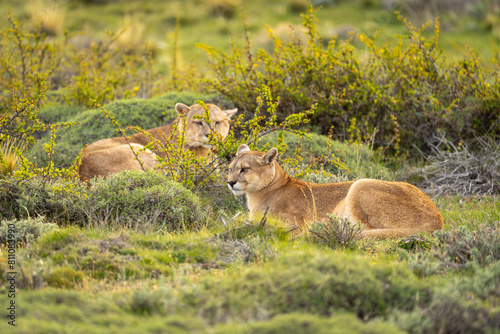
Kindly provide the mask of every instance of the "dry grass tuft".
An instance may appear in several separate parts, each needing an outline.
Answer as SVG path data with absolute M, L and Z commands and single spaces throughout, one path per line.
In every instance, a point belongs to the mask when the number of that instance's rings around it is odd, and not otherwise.
M 324 222 L 317 222 L 313 223 L 309 231 L 313 239 L 319 243 L 324 245 L 332 249 L 354 249 L 358 247 L 357 242 L 361 239 L 363 228 L 360 224 L 352 224 L 348 219 L 330 215 L 327 218 Z
M 50 36 L 57 36 L 62 34 L 63 30 L 66 13 L 66 8 L 62 6 L 59 2 L 47 0 L 29 0 L 25 6 L 26 11 L 28 14 L 32 23 L 36 25 L 40 25 L 42 32 Z
M 0 178 L 7 176 L 12 174 L 19 165 L 20 160 L 18 155 L 15 150 L 15 148 L 19 149 L 21 152 L 25 150 L 26 146 L 26 143 L 20 141 L 12 138 L 7 138 L 4 142 L 0 144 L 1 155 L 3 156 L 3 163 L 0 158 Z
M 139 50 L 143 49 L 144 43 L 145 45 L 144 39 L 145 25 L 135 16 L 125 15 L 123 22 L 118 34 L 116 41 L 117 47 L 127 53 L 133 53 Z

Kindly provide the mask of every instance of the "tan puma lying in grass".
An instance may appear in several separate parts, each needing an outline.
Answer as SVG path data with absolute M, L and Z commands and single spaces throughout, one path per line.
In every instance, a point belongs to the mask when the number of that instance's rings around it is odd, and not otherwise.
M 83 155 L 79 169 L 79 176 L 82 181 L 86 181 L 98 176 L 104 176 L 124 170 L 143 170 L 131 149 L 131 145 L 142 162 L 144 169 L 154 169 L 157 163 L 156 155 L 164 159 L 165 155 L 162 151 L 139 151 L 152 140 L 141 132 L 131 136 L 128 141 L 123 137 L 106 138 L 95 142 L 83 149 Z M 207 157 L 210 151 L 209 136 L 212 131 L 220 135 L 222 139 L 227 137 L 229 130 L 229 119 L 236 113 L 238 109 L 222 110 L 217 106 L 212 104 L 205 104 L 209 109 L 210 127 L 204 119 L 194 117 L 204 115 L 204 108 L 197 104 L 190 107 L 178 102 L 175 107 L 179 117 L 167 125 L 147 130 L 150 135 L 164 145 L 166 138 L 172 137 L 173 144 L 177 144 L 177 139 L 183 129 L 181 120 L 184 116 L 186 126 L 184 133 L 185 139 L 184 148 L 193 151 L 197 157 Z M 177 133 L 173 132 L 177 129 Z
M 238 196 L 246 194 L 250 214 L 265 211 L 291 224 L 302 226 L 313 221 L 320 221 L 330 214 L 345 218 L 354 223 L 360 222 L 364 228 L 363 235 L 376 238 L 397 237 L 406 237 L 424 232 L 429 233 L 443 228 L 443 218 L 433 202 L 421 191 L 413 185 L 403 182 L 384 181 L 372 179 L 363 179 L 351 182 L 320 184 L 310 183 L 295 179 L 288 175 L 275 160 L 278 153 L 276 148 L 270 149 L 267 153 L 252 151 L 245 145 L 240 145 L 236 157 L 229 166 L 228 185 L 231 191 Z

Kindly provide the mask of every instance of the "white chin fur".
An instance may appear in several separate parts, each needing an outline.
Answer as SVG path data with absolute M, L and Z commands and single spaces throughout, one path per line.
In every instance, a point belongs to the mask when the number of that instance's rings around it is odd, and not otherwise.
M 232 187 L 228 185 L 229 188 L 235 196 L 241 196 L 245 194 L 245 192 L 240 190 L 233 189 Z

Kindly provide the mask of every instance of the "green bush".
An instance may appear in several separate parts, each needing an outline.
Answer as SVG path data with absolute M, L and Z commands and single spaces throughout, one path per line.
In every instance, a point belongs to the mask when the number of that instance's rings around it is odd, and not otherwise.
M 395 309 L 411 311 L 418 301 L 423 303 L 429 299 L 429 293 L 410 271 L 399 265 L 378 263 L 374 264 L 373 260 L 350 256 L 342 253 L 328 254 L 296 252 L 292 255 L 285 255 L 259 267 L 251 268 L 225 279 L 206 279 L 201 281 L 193 291 L 186 291 L 182 297 L 186 310 L 196 309 L 198 314 L 212 323 L 223 321 L 248 319 L 260 319 L 283 313 L 298 312 L 312 313 L 318 315 L 330 315 L 340 310 L 354 312 L 362 319 L 367 320 L 379 316 L 386 316 Z
M 41 121 L 46 124 L 53 123 L 61 122 L 65 122 L 76 117 L 80 113 L 85 111 L 84 106 L 60 104 L 58 103 L 54 103 L 43 107 L 41 107 L 38 116 Z
M 410 313 L 406 314 L 395 315 L 399 326 L 411 333 L 497 333 L 500 326 L 500 263 L 496 262 L 487 268 L 478 270 L 475 275 L 470 277 L 454 278 L 445 287 L 436 289 L 430 302 L 424 304 Z
M 53 269 L 45 278 L 48 285 L 60 288 L 64 288 L 66 289 L 71 288 L 78 284 L 82 282 L 84 278 L 84 273 L 80 270 L 76 270 L 69 267 L 64 266 Z
M 434 35 L 429 38 L 423 36 L 423 29 L 416 28 L 400 16 L 400 20 L 407 28 L 407 34 L 392 43 L 381 44 L 364 35 L 355 36 L 364 47 L 355 47 L 360 43 L 347 41 L 339 43 L 334 39 L 325 45 L 319 35 L 314 10 L 311 6 L 303 16 L 303 23 L 309 38 L 308 43 L 299 43 L 293 38 L 289 41 L 282 41 L 269 30 L 275 44 L 274 53 L 260 49 L 255 55 L 251 51 L 250 43 L 242 50 L 234 44 L 228 53 L 204 46 L 212 61 L 213 76 L 208 81 L 211 87 L 228 98 L 237 106 L 252 110 L 256 108 L 256 89 L 264 84 L 270 87 L 272 94 L 281 98 L 278 110 L 279 120 L 298 111 L 302 111 L 317 102 L 317 112 L 311 122 L 323 134 L 331 133 L 335 139 L 362 142 L 370 142 L 386 150 L 388 156 L 413 151 L 415 147 L 428 151 L 439 135 L 444 134 L 456 144 L 461 140 L 472 141 L 479 135 L 487 135 L 498 139 L 500 135 L 498 104 L 498 92 L 500 88 L 500 71 L 481 66 L 478 58 L 472 50 L 470 56 L 460 60 L 445 59 L 438 47 L 439 23 L 435 23 Z
M 365 178 L 371 178 L 392 179 L 393 177 L 389 169 L 377 161 L 375 154 L 372 149 L 366 145 L 360 144 L 350 144 L 332 140 L 326 136 L 313 133 L 309 133 L 310 138 L 304 137 L 291 133 L 286 133 L 282 135 L 287 147 L 286 152 L 280 152 L 280 160 L 299 155 L 303 162 L 316 168 L 322 168 L 333 174 L 347 174 L 350 179 Z M 273 146 L 278 140 L 279 133 L 275 132 L 262 137 L 259 143 L 260 147 L 267 145 Z
M 436 231 L 434 235 L 438 238 L 437 246 L 441 252 L 439 257 L 443 264 L 457 269 L 465 268 L 472 262 L 482 266 L 486 266 L 493 262 L 500 261 L 500 227 L 496 224 L 491 225 L 487 224 L 479 224 L 471 230 L 464 226 L 447 230 Z
M 171 230 L 198 229 L 206 222 L 206 212 L 202 207 L 200 200 L 191 192 L 178 183 L 171 181 L 166 177 L 151 171 L 146 172 L 132 171 L 124 171 L 110 177 L 94 182 L 91 188 L 88 200 L 92 209 L 92 214 L 97 217 L 104 212 L 117 216 L 116 221 L 122 224 L 136 226 L 140 225 L 144 228 L 150 225 L 158 229 Z
M 144 129 L 150 129 L 170 122 L 178 115 L 173 108 L 178 101 L 189 105 L 194 103 L 198 100 L 213 101 L 216 96 L 185 93 L 170 93 L 160 97 L 149 99 L 137 99 L 116 101 L 106 105 L 106 108 L 124 128 L 130 125 L 139 126 Z M 119 135 L 115 127 L 98 108 L 78 113 L 75 117 L 66 120 L 77 124 L 69 128 L 58 128 L 55 133 L 56 137 L 53 158 L 54 166 L 62 168 L 69 167 L 85 145 L 103 138 L 115 137 Z M 49 138 L 45 137 L 38 141 L 26 155 L 31 160 L 36 159 L 38 165 L 46 165 L 49 159 L 44 150 L 45 145 L 49 142 Z M 62 105 L 62 109 L 72 113 L 72 109 Z
M 84 184 L 75 184 L 61 178 L 57 178 L 49 182 L 40 176 L 21 181 L 11 178 L 7 178 L 0 181 L 0 187 L 2 191 L 0 194 L 0 215 L 9 219 L 19 218 L 20 219 L 27 219 L 31 217 L 45 216 L 50 219 L 56 219 L 60 221 L 76 221 L 81 220 L 85 204 L 87 188 Z
M 19 220 L 0 220 L 0 244 L 6 244 L 8 240 L 13 240 L 16 246 L 29 244 L 37 240 L 40 236 L 57 228 L 57 224 L 45 222 L 45 219 L 41 217 L 31 218 Z M 9 237 L 9 230 L 14 230 L 13 239 Z
M 405 251 L 400 251 L 400 256 L 408 263 L 408 267 L 420 276 L 428 276 L 436 274 L 447 274 L 451 272 L 462 271 L 464 270 L 473 272 L 481 267 L 485 267 L 500 260 L 500 230 L 496 224 L 478 224 L 472 228 L 464 226 L 452 227 L 452 228 L 434 232 L 434 237 L 419 251 L 409 253 Z
M 106 224 L 111 222 L 143 230 L 179 230 L 200 228 L 206 222 L 206 213 L 200 201 L 194 194 L 177 183 L 170 180 L 165 176 L 151 171 L 145 173 L 137 171 L 125 171 L 104 179 L 100 179 L 94 182 L 92 187 L 88 187 L 84 184 L 74 183 L 60 178 L 50 182 L 40 177 L 33 178 L 21 183 L 12 179 L 4 180 L 0 186 L 5 190 L 0 195 L 0 212 L 3 217 L 22 218 L 33 216 L 42 216 L 62 222 L 74 222 L 82 224 Z

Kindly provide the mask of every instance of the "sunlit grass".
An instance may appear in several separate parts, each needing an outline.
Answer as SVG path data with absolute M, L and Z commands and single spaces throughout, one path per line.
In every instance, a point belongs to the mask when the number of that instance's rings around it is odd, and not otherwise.
M 267 35 L 266 26 L 275 27 L 281 24 L 301 25 L 300 13 L 293 9 L 292 1 L 251 1 L 219 0 L 191 1 L 175 0 L 166 2 L 157 0 L 137 1 L 113 1 L 101 3 L 89 3 L 85 1 L 69 2 L 67 11 L 59 2 L 47 0 L 30 0 L 27 5 L 24 1 L 8 2 L 14 15 L 29 14 L 33 21 L 43 22 L 50 35 L 60 35 L 63 27 L 72 33 L 85 33 L 98 39 L 103 37 L 106 31 L 116 31 L 123 26 L 123 18 L 127 16 L 138 17 L 143 30 L 143 38 L 150 40 L 159 45 L 168 45 L 165 54 L 171 54 L 171 45 L 177 17 L 180 21 L 179 47 L 187 62 L 198 61 L 206 58 L 205 51 L 196 48 L 196 43 L 203 43 L 218 48 L 229 49 L 231 41 L 243 47 L 244 40 L 243 35 L 244 27 L 242 15 L 244 15 L 254 51 L 260 48 L 268 47 L 270 40 L 256 37 Z M 405 27 L 397 21 L 394 8 L 385 9 L 380 6 L 364 6 L 362 1 L 344 1 L 328 6 L 324 6 L 318 13 L 320 35 L 327 39 L 349 27 L 358 33 L 370 35 L 378 31 L 380 43 L 390 42 L 395 43 L 395 34 L 405 34 Z M 482 61 L 491 62 L 499 51 L 495 45 L 495 38 L 478 24 L 473 28 L 466 24 L 468 20 L 458 20 L 440 35 L 440 47 L 444 49 L 447 56 L 460 58 L 467 54 L 466 46 L 469 45 L 482 56 Z M 212 8 L 226 8 L 236 8 L 233 15 L 214 16 Z M 129 38 L 137 39 L 139 29 L 125 33 Z M 0 24 L 0 28 L 5 28 L 8 23 L 4 19 Z
M 3 163 L 1 158 L 0 161 L 0 178 L 10 175 L 14 172 L 19 165 L 20 161 L 19 157 L 16 151 L 16 149 L 22 153 L 26 147 L 26 143 L 16 139 L 12 138 L 7 138 L 4 142 L 0 144 L 1 153 L 1 157 L 3 157 Z
M 62 34 L 66 15 L 66 8 L 59 2 L 51 0 L 30 0 L 25 4 L 25 9 L 34 25 L 38 24 L 41 26 L 42 32 L 50 36 L 57 36 Z
M 145 27 L 145 23 L 136 16 L 126 15 L 123 20 L 122 26 L 119 29 L 117 39 L 117 46 L 122 50 L 127 53 L 132 53 L 136 51 L 144 45 L 145 41 L 144 37 Z
M 484 196 L 468 197 L 450 196 L 448 197 L 437 197 L 433 199 L 443 216 L 445 223 L 445 227 L 458 226 L 464 225 L 473 228 L 478 224 L 484 223 L 489 224 L 500 224 L 500 198 L 497 196 Z
M 351 289 L 356 289 L 357 274 L 367 278 L 364 283 L 368 290 L 378 283 L 381 275 L 389 279 L 383 286 L 412 299 L 405 286 L 420 291 L 419 303 L 428 298 L 427 289 L 442 289 L 450 284 L 450 279 L 463 277 L 458 272 L 448 276 L 431 275 L 418 278 L 411 273 L 410 264 L 398 257 L 398 240 L 390 239 L 375 242 L 369 249 L 331 249 L 315 242 L 305 234 L 297 237 L 287 233 L 287 227 L 278 220 L 260 215 L 251 220 L 243 213 L 234 218 L 229 214 L 209 228 L 193 231 L 159 234 L 158 233 L 111 230 L 105 226 L 83 227 L 64 227 L 57 231 L 50 232 L 29 247 L 17 250 L 17 255 L 24 267 L 39 275 L 38 280 L 47 281 L 33 290 L 19 290 L 19 299 L 33 306 L 25 309 L 23 316 L 23 327 L 41 315 L 46 319 L 62 317 L 66 326 L 76 326 L 97 332 L 109 324 L 138 329 L 141 323 L 155 324 L 159 315 L 192 317 L 191 325 L 219 318 L 210 328 L 214 334 L 225 319 L 231 323 L 236 320 L 261 318 L 258 323 L 272 319 L 268 311 L 288 300 L 285 307 L 278 314 L 289 313 L 288 305 L 317 315 L 316 305 L 323 300 L 319 289 L 329 293 L 328 285 L 349 296 Z M 474 226 L 478 222 L 498 222 L 500 207 L 497 197 L 462 198 L 458 197 L 438 197 L 434 199 L 448 225 L 457 224 Z M 102 269 L 85 266 L 84 257 L 94 254 L 102 256 L 107 253 L 115 255 L 106 259 L 111 264 L 126 258 L 128 263 L 122 262 L 122 267 L 110 266 L 105 270 L 109 273 L 102 278 Z M 240 252 L 242 246 L 256 254 L 250 262 L 241 257 L 231 262 L 224 260 L 228 255 Z M 101 316 L 79 317 L 80 312 L 88 312 L 98 308 Z M 58 325 L 48 320 L 41 325 L 48 330 L 54 330 Z M 364 303 L 365 298 L 376 298 L 366 293 L 355 302 Z M 398 298 L 384 297 L 389 302 L 399 306 Z M 124 267 L 136 274 L 124 276 Z M 65 284 L 64 288 L 55 288 L 50 284 Z M 339 276 L 345 276 L 346 280 L 335 283 Z M 0 261 L 0 268 L 6 265 L 6 261 Z M 193 303 L 202 307 L 193 309 Z M 412 251 L 406 251 L 411 259 Z

